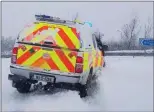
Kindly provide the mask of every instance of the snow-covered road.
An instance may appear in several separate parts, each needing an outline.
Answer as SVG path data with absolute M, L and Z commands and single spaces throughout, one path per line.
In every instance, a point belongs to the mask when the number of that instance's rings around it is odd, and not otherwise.
M 2 59 L 2 107 L 3 111 L 95 111 L 149 111 L 153 111 L 153 57 L 134 57 L 136 58 L 130 57 L 106 57 L 107 67 L 103 69 L 102 74 L 99 78 L 98 82 L 99 84 L 99 89 L 95 95 L 86 99 L 81 99 L 76 91 L 69 91 L 59 92 L 55 94 L 33 94 L 23 95 L 18 93 L 15 89 L 11 87 L 11 83 L 8 79 L 10 59 Z

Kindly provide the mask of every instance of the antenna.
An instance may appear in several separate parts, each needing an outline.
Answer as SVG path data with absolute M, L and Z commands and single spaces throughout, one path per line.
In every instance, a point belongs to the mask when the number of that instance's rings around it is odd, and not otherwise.
M 74 21 L 77 20 L 78 16 L 79 18 L 78 11 L 75 16 Z

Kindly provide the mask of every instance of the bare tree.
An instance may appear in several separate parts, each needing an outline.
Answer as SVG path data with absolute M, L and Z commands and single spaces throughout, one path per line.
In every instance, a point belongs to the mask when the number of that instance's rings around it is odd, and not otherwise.
M 3 37 L 2 35 L 1 42 L 1 52 L 10 51 L 11 51 L 13 46 L 15 42 L 15 39 L 11 37 Z
M 153 29 L 153 25 L 149 17 L 147 24 L 145 24 L 144 34 L 144 38 L 152 38 L 153 36 L 153 31 L 152 33 Z
M 139 22 L 138 18 L 136 17 L 134 17 L 129 24 L 125 24 L 120 32 L 121 32 L 121 37 L 123 41 L 124 42 L 127 49 L 134 49 L 134 47 L 136 44 L 136 40 L 140 31 Z
M 153 25 L 150 18 L 148 18 L 148 20 L 146 24 L 145 23 L 144 32 L 144 38 L 152 38 L 153 36 Z M 141 47 L 144 51 L 144 52 L 146 56 L 146 51 L 147 47 L 143 47 L 145 46 Z

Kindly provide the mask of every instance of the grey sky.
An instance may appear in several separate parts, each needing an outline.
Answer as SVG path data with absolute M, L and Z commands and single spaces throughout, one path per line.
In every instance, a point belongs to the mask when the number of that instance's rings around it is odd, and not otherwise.
M 37 14 L 45 14 L 62 17 L 62 18 L 71 19 L 78 11 L 81 20 L 91 21 L 93 24 L 93 28 L 99 29 L 100 31 L 104 33 L 105 37 L 105 40 L 112 39 L 118 39 L 119 37 L 119 32 L 116 32 L 126 23 L 128 23 L 133 16 L 137 15 L 140 20 L 140 22 L 143 26 L 147 21 L 149 16 L 152 20 L 153 18 L 153 3 L 151 2 L 94 2 L 44 2 L 3 2 L 2 5 L 2 35 L 5 36 L 11 36 L 16 37 L 19 31 L 28 23 L 35 20 L 34 15 Z

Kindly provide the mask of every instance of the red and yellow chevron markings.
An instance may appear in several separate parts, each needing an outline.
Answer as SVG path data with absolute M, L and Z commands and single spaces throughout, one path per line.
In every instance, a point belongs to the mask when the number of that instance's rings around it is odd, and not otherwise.
M 43 50 L 43 49 L 39 47 L 35 47 L 30 45 L 26 45 L 26 47 L 29 49 L 25 51 L 22 51 L 21 49 L 20 53 L 22 54 L 19 54 L 17 60 L 17 64 L 24 66 L 34 67 L 38 67 L 43 69 L 54 70 L 58 70 L 68 72 L 74 72 L 76 60 L 77 52 L 75 51 L 71 51 L 67 50 L 67 51 L 63 49 L 57 49 L 55 48 L 50 51 Z M 44 53 L 47 53 L 48 55 L 48 57 L 46 58 L 43 57 Z
M 54 38 L 58 45 L 59 44 L 60 44 L 68 48 L 73 49 L 79 49 L 80 45 L 79 36 L 77 33 L 77 32 L 76 28 L 72 28 L 67 26 L 52 24 L 53 25 L 49 24 L 44 24 L 46 23 L 42 24 L 42 23 L 38 25 L 36 25 L 36 30 L 35 30 L 27 36 L 26 37 L 24 40 L 25 41 L 35 42 L 39 43 L 43 43 L 43 39 L 44 40 L 48 37 Z M 48 33 L 44 35 L 41 34 L 40 36 L 39 33 L 40 33 L 43 31 L 46 30 Z M 36 35 L 37 33 L 39 34 L 37 35 Z
M 50 69 L 59 70 L 58 66 L 57 66 L 51 57 L 48 59 L 46 59 L 47 64 L 50 66 Z
M 32 56 L 36 53 L 34 52 L 40 50 L 40 48 L 38 47 L 34 47 L 33 45 L 33 47 L 21 55 L 17 60 L 17 64 L 21 64 L 27 60 Z M 31 50 L 35 51 L 32 53 L 29 51 Z
M 60 36 L 67 46 L 69 48 L 74 49 L 75 47 L 75 46 L 72 42 L 71 40 L 65 32 L 61 29 L 60 30 L 58 33 L 59 35 Z
M 62 50 L 55 50 L 55 51 L 59 58 L 67 68 L 69 71 L 70 72 L 74 72 L 74 68 L 75 68 L 71 62 L 69 60 L 65 54 Z
M 44 64 L 44 59 L 41 57 L 39 58 L 35 61 L 33 62 L 31 66 L 35 67 L 39 67 Z
M 48 51 L 47 50 L 43 50 L 42 48 L 38 46 L 24 45 L 25 49 L 23 47 L 19 47 L 18 51 L 17 60 L 17 64 L 24 66 L 35 67 L 51 70 L 58 70 L 68 72 L 74 72 L 75 68 L 77 53 L 76 51 L 67 50 L 62 48 L 62 49 L 51 48 L 53 49 Z M 74 49 L 78 49 L 80 48 L 80 44 L 79 37 L 77 33 L 76 28 L 71 28 L 67 26 L 57 25 L 53 25 L 42 23 L 41 24 L 37 24 L 35 27 L 36 29 L 31 33 L 27 35 L 24 39 L 26 41 L 38 43 L 42 43 L 43 45 L 44 40 L 47 39 L 53 41 L 55 45 L 61 46 L 65 48 Z M 48 54 L 48 57 L 46 58 L 42 56 L 46 53 Z M 40 33 L 45 30 L 46 30 L 47 33 L 43 34 L 39 34 Z M 88 58 L 88 54 L 87 54 L 84 56 Z M 88 61 L 87 60 L 86 65 L 88 65 Z M 36 35 L 37 33 L 38 33 L 38 35 Z
M 33 39 L 34 35 L 38 33 L 39 32 L 44 31 L 42 30 L 47 30 L 48 28 L 48 26 L 44 26 L 40 27 L 39 29 L 37 29 L 27 36 L 24 40 L 25 41 L 31 41 Z

